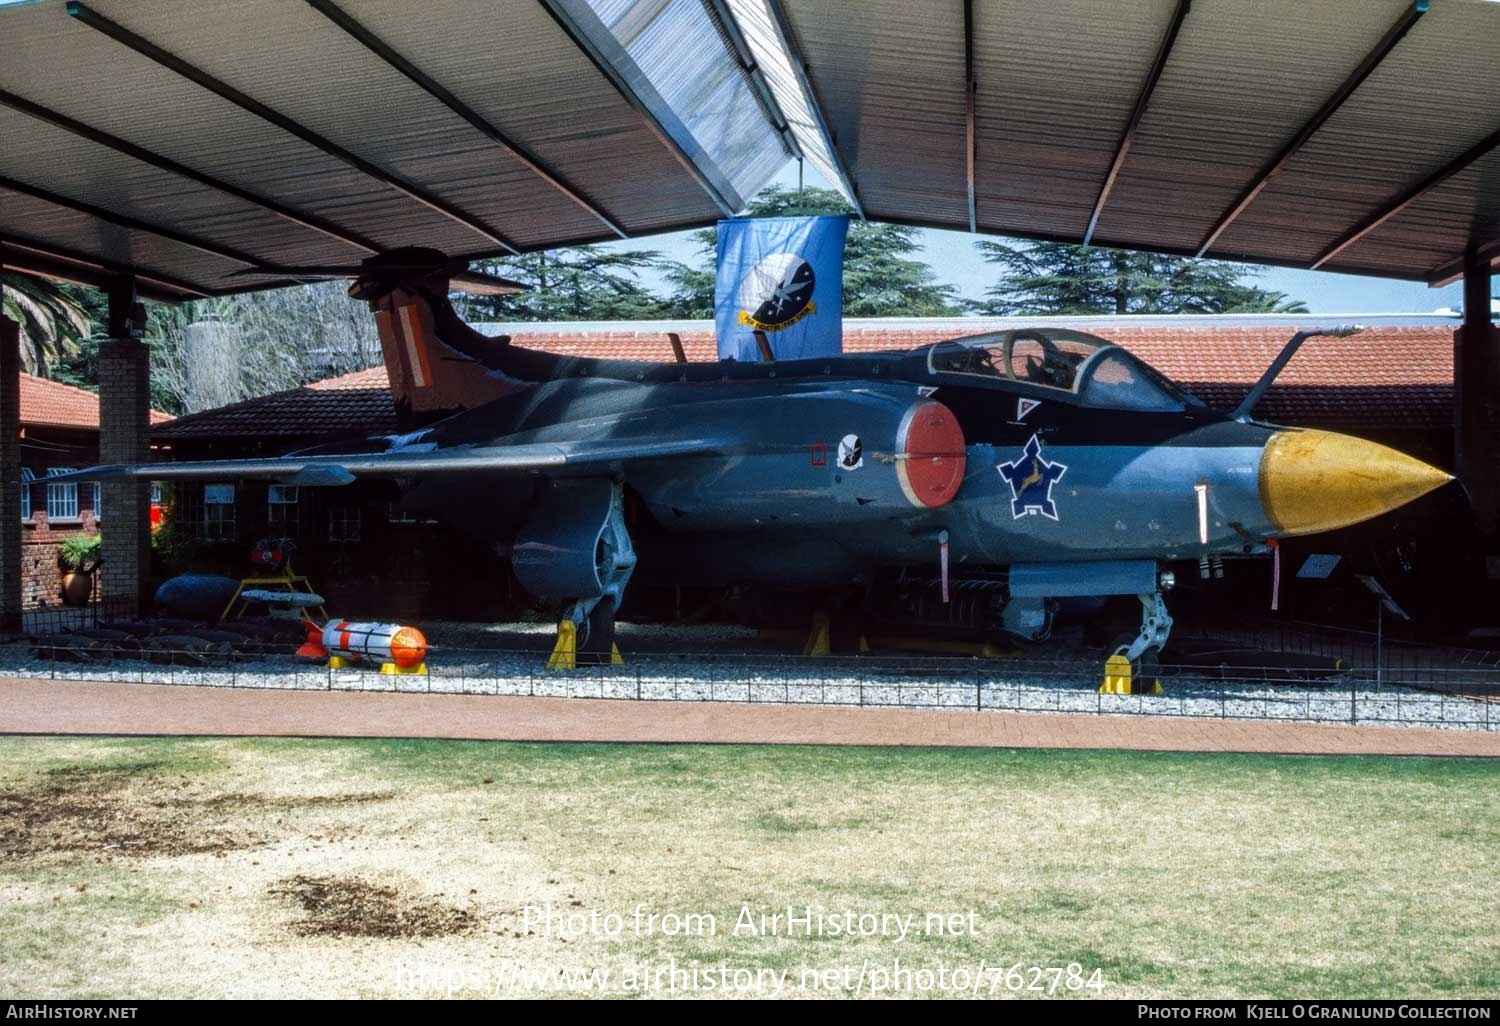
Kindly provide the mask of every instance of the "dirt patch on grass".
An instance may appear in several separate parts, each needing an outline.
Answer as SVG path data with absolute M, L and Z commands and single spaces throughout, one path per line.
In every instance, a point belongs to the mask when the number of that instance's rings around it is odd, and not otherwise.
M 328 796 L 270 796 L 219 791 L 194 783 L 186 777 L 161 776 L 159 762 L 57 769 L 43 772 L 39 779 L 0 793 L 0 862 L 34 860 L 55 856 L 89 854 L 101 857 L 149 857 L 215 853 L 261 846 L 271 841 L 262 831 L 244 825 L 265 812 L 287 812 L 390 799 L 394 792 L 373 792 Z
M 467 933 L 477 928 L 478 920 L 472 911 L 443 903 L 436 898 L 354 877 L 297 875 L 286 879 L 269 889 L 269 893 L 292 900 L 300 906 L 304 916 L 293 924 L 292 930 L 302 936 L 355 936 L 389 938 L 437 937 Z

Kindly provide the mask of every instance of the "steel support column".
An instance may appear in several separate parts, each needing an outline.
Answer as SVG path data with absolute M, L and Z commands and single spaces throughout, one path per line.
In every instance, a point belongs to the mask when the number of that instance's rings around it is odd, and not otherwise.
M 1463 292 L 1464 321 L 1455 335 L 1454 370 L 1456 414 L 1455 455 L 1456 472 L 1467 490 L 1475 513 L 1479 537 L 1487 557 L 1495 558 L 1500 537 L 1500 334 L 1491 322 L 1491 269 L 1487 259 L 1472 251 L 1465 260 Z
M 21 366 L 19 344 L 19 325 L 0 315 L 0 633 L 20 631 L 22 625 L 21 610 L 22 527 L 20 517 L 20 458 L 19 377 Z
M 149 352 L 140 338 L 145 317 L 132 279 L 120 279 L 109 290 L 108 339 L 101 344 L 99 356 L 100 410 L 100 464 L 145 463 L 149 455 Z M 103 483 L 102 558 L 99 593 L 113 616 L 137 615 L 146 605 L 150 547 L 149 483 L 132 479 Z

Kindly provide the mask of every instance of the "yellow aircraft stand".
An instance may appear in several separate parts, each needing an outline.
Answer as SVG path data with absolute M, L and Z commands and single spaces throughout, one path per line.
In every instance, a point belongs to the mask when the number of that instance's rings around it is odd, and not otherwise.
M 404 668 L 393 662 L 385 662 L 381 664 L 378 672 L 382 675 L 403 675 L 428 676 L 428 670 L 425 661 L 414 666 Z M 352 659 L 342 656 L 330 656 L 326 665 L 330 669 L 336 669 L 359 668 L 359 663 Z
M 804 644 L 802 655 L 807 656 L 828 656 L 831 651 L 831 630 L 830 619 L 827 613 L 819 612 L 814 614 L 811 630 Z
M 245 578 L 240 580 L 238 588 L 226 606 L 219 619 L 223 621 L 242 618 L 250 602 L 241 598 L 243 592 L 262 588 L 275 589 L 282 589 L 291 594 L 299 593 L 299 584 L 307 593 L 312 591 L 310 580 L 306 575 L 298 575 L 293 570 L 289 559 L 282 567 L 282 573 L 274 576 Z M 323 605 L 315 607 L 300 607 L 306 609 L 316 609 L 321 619 L 325 621 L 329 618 Z
M 560 621 L 558 625 L 557 640 L 553 650 L 546 663 L 546 669 L 556 671 L 577 670 L 577 628 L 571 619 Z M 610 665 L 624 665 L 624 660 L 617 645 L 612 644 Z
M 1122 652 L 1110 656 L 1106 661 L 1103 682 L 1099 689 L 1099 693 L 1124 695 L 1135 694 L 1162 694 L 1163 690 L 1159 679 L 1151 679 L 1149 686 L 1143 680 L 1138 691 L 1134 679 L 1134 670 L 1128 658 Z
M 428 676 L 428 671 L 425 661 L 411 667 L 402 667 L 395 663 L 388 662 L 381 664 L 379 672 L 382 675 L 403 675 Z

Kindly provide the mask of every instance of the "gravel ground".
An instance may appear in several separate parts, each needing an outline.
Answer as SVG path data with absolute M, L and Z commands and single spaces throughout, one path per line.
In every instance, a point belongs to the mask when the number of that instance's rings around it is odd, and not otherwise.
M 1014 711 L 1129 714 L 1370 724 L 1479 730 L 1500 729 L 1500 709 L 1491 703 L 1342 676 L 1302 684 L 1228 680 L 1167 671 L 1162 695 L 1099 695 L 1097 659 L 1065 639 L 1048 645 L 1049 660 L 1026 658 L 986 660 L 921 655 L 812 659 L 787 654 L 787 645 L 758 638 L 754 629 L 716 626 L 670 627 L 621 624 L 617 642 L 627 654 L 627 665 L 556 673 L 543 667 L 554 636 L 551 625 L 431 624 L 430 676 L 386 676 L 358 669 L 331 670 L 286 656 L 244 658 L 220 666 L 162 665 L 137 658 L 93 659 L 85 663 L 38 659 L 27 644 L 0 645 L 0 675 L 218 686 L 400 691 L 664 700 L 886 706 Z

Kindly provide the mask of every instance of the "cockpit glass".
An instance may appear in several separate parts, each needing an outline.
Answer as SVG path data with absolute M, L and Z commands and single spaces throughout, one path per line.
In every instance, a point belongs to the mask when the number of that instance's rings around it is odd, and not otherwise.
M 1091 405 L 1152 411 L 1180 411 L 1191 399 L 1176 386 L 1123 349 L 1106 340 L 1080 332 L 1054 328 L 1043 328 L 991 333 L 937 344 L 929 349 L 929 369 L 934 372 L 979 375 L 1072 392 Z

